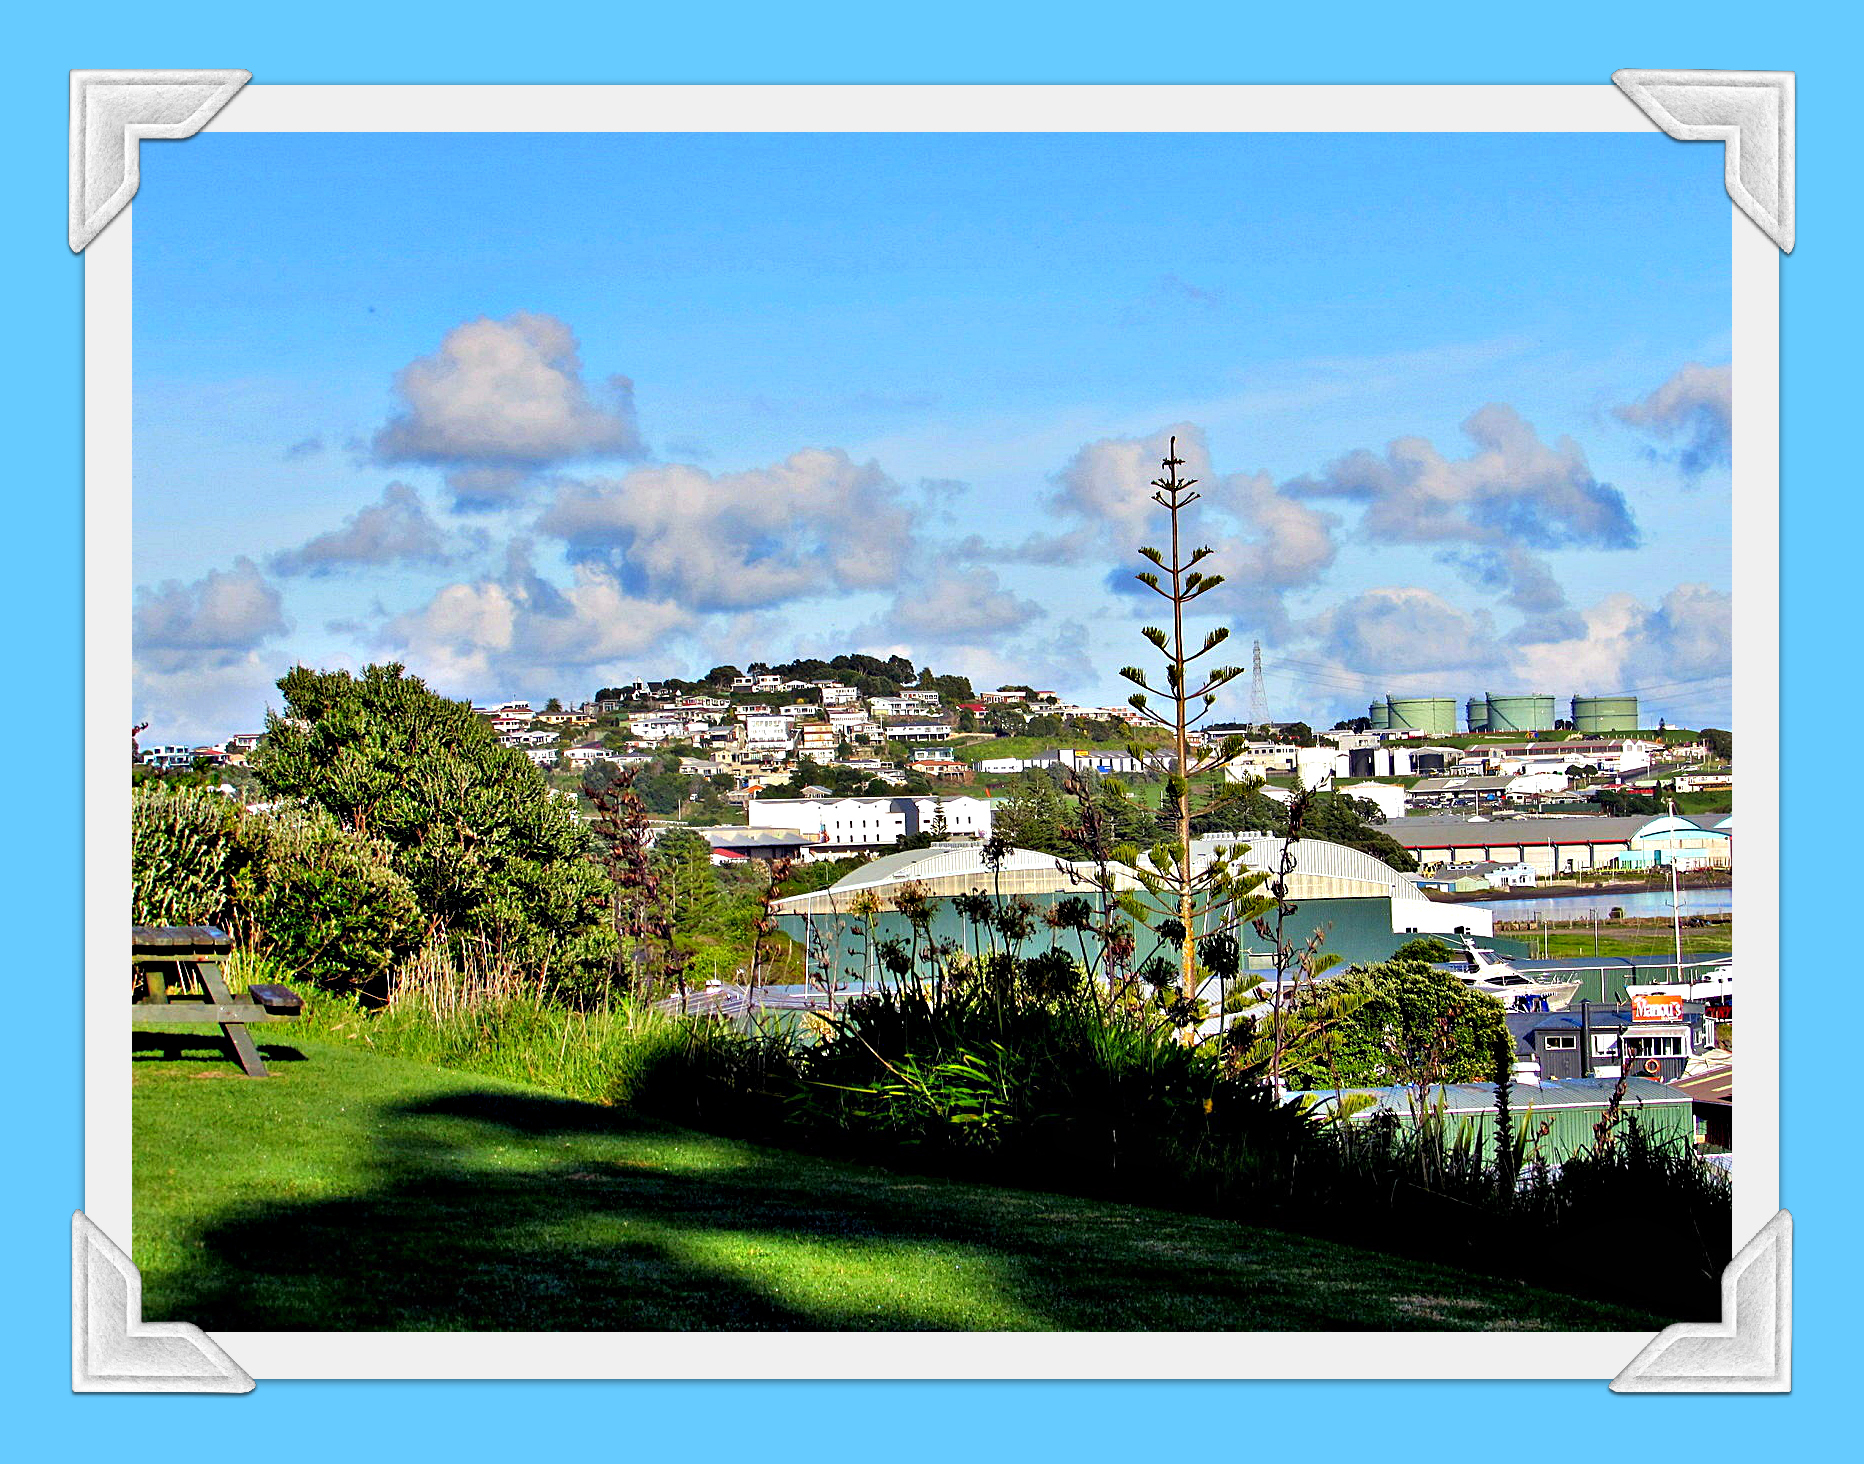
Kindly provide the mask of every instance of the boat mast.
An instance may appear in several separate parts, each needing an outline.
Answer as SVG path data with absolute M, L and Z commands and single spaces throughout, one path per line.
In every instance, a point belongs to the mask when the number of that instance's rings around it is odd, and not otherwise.
M 1672 893 L 1673 932 L 1675 948 L 1675 979 L 1680 982 L 1683 978 L 1682 969 L 1682 944 L 1680 932 L 1680 897 L 1678 887 L 1677 866 L 1673 851 L 1670 866 Z M 1670 816 L 1675 817 L 1674 797 L 1669 800 Z

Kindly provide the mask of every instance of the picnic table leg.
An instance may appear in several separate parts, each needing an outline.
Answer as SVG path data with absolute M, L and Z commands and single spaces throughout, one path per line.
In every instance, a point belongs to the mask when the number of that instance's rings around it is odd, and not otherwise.
M 228 1039 L 244 1072 L 250 1077 L 265 1077 L 270 1076 L 255 1043 L 244 1022 L 226 1022 L 219 1025 Z M 218 962 L 201 962 L 197 970 L 210 998 L 215 1003 L 231 1005 L 233 999 L 221 975 Z

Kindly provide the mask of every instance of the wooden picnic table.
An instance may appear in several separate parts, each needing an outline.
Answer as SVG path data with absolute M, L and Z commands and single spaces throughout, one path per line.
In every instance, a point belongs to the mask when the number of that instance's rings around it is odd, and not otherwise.
M 302 999 L 281 984 L 250 985 L 243 1000 L 233 997 L 221 969 L 233 947 L 227 932 L 212 926 L 132 926 L 132 1027 L 177 1023 L 217 1023 L 246 1075 L 262 1078 L 269 1075 L 248 1026 L 296 1017 L 302 1010 Z

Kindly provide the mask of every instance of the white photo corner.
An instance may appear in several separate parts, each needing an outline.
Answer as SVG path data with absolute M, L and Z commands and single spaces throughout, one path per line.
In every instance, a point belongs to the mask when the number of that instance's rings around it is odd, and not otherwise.
M 1457 88 L 980 88 L 266 87 L 241 70 L 97 71 L 71 73 L 69 248 L 86 254 L 87 754 L 86 1192 L 73 1224 L 73 1388 L 80 1391 L 250 1391 L 255 1377 L 759 1376 L 750 1337 L 707 1336 L 703 1355 L 673 1338 L 625 1333 L 464 1335 L 205 1332 L 185 1322 L 145 1322 L 130 1245 L 129 1080 L 121 1049 L 120 913 L 128 860 L 128 793 L 117 766 L 129 695 L 130 299 L 132 201 L 139 187 L 139 142 L 217 133 L 766 131 L 1631 132 L 1654 125 L 1676 140 L 1722 142 L 1732 212 L 1735 530 L 1734 592 L 1745 607 L 1733 633 L 1737 729 L 1769 736 L 1777 723 L 1778 253 L 1794 249 L 1793 76 L 1787 72 L 1620 70 L 1610 86 Z M 1734 1121 L 1742 1170 L 1733 1191 L 1737 1252 L 1723 1277 L 1721 1321 L 1677 1323 L 1656 1334 L 1436 1335 L 1426 1361 L 1406 1360 L 1417 1348 L 1356 1352 L 1356 1339 L 1280 1333 L 1271 1376 L 1357 1376 L 1608 1377 L 1615 1392 L 1790 1391 L 1791 1219 L 1778 1205 L 1778 789 L 1749 778 L 1743 802 L 1744 1102 Z M 986 1336 L 968 1340 L 960 1357 L 942 1340 L 873 1338 L 838 1355 L 825 1374 L 852 1377 L 1130 1377 L 1141 1351 L 1097 1343 L 1094 1351 Z M 1209 1333 L 1205 1376 L 1239 1375 L 1221 1335 Z

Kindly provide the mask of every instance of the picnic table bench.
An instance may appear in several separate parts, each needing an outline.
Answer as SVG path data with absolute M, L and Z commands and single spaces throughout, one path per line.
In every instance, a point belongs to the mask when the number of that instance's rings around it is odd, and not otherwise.
M 280 984 L 250 985 L 243 999 L 236 999 L 228 988 L 221 967 L 233 949 L 227 932 L 212 926 L 132 926 L 132 1027 L 177 1023 L 217 1023 L 246 1075 L 262 1078 L 269 1075 L 248 1026 L 298 1017 L 304 1007 L 300 996 Z

